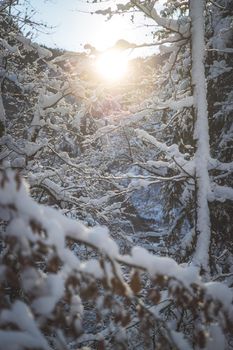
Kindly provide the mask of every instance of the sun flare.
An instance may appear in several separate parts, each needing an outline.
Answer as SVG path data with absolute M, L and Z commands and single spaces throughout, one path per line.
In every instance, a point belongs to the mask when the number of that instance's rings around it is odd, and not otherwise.
M 116 81 L 121 79 L 125 76 L 127 72 L 128 60 L 127 56 L 123 53 L 116 50 L 109 50 L 99 55 L 96 61 L 96 68 L 97 72 L 100 76 L 106 80 L 111 81 Z

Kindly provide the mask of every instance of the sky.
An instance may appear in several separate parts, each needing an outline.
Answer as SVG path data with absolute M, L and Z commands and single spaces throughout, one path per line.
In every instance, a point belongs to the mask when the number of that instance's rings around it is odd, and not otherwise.
M 141 15 L 137 17 L 135 25 L 130 20 L 130 15 L 121 16 L 117 16 L 106 22 L 106 17 L 101 15 L 92 15 L 86 12 L 94 11 L 102 5 L 99 4 L 95 5 L 86 3 L 85 0 L 31 0 L 30 3 L 37 12 L 34 18 L 54 27 L 53 29 L 48 30 L 49 34 L 38 32 L 35 40 L 40 43 L 44 44 L 49 47 L 55 47 L 73 51 L 83 51 L 83 46 L 87 43 L 91 44 L 99 50 L 103 50 L 114 45 L 118 39 L 124 39 L 130 42 L 141 43 L 151 41 L 151 36 L 148 36 L 151 29 L 145 28 L 145 23 L 152 24 L 154 22 L 145 22 L 145 18 Z M 138 50 L 138 55 L 146 55 L 153 50 Z M 104 3 L 104 8 L 109 6 L 110 2 L 114 3 L 116 1 L 109 1 Z

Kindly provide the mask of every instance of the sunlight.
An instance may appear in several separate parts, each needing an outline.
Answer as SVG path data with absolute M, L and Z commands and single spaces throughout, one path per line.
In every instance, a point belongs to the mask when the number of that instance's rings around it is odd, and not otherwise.
M 96 69 L 98 74 L 103 78 L 109 81 L 116 81 L 121 79 L 126 75 L 128 63 L 128 58 L 125 53 L 115 50 L 110 50 L 101 54 L 97 57 L 96 64 Z

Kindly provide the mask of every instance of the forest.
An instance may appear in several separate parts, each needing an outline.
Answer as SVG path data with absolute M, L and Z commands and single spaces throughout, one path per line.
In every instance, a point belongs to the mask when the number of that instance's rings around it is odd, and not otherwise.
M 154 25 L 148 28 L 150 42 L 141 45 L 120 38 L 104 57 L 88 42 L 81 53 L 39 45 L 32 35 L 44 25 L 35 20 L 28 0 L 0 0 L 0 350 L 75 350 L 79 349 L 148 350 L 233 350 L 233 176 L 233 0 L 164 0 L 162 10 L 157 10 L 158 0 L 104 1 L 89 0 L 90 8 L 94 3 L 96 14 L 109 20 L 113 17 L 130 14 L 133 22 L 138 13 Z M 117 61 L 119 66 L 125 66 L 119 55 L 135 51 L 143 45 L 154 48 L 154 53 L 145 57 L 134 57 L 127 62 L 127 74 L 117 81 L 121 73 L 112 62 Z M 97 64 L 112 81 L 104 80 L 96 70 Z M 20 3 L 26 4 L 23 11 Z

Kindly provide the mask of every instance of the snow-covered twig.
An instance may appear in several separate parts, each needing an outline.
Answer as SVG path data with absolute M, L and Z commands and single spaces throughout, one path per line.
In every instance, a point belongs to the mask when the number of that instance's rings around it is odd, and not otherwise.
M 190 23 L 187 22 L 186 24 L 180 24 L 178 20 L 173 19 L 169 19 L 164 17 L 159 16 L 155 8 L 150 8 L 144 3 L 138 0 L 133 0 L 132 3 L 144 13 L 149 17 L 153 19 L 158 25 L 171 31 L 179 33 L 181 36 L 187 38 L 190 34 Z

